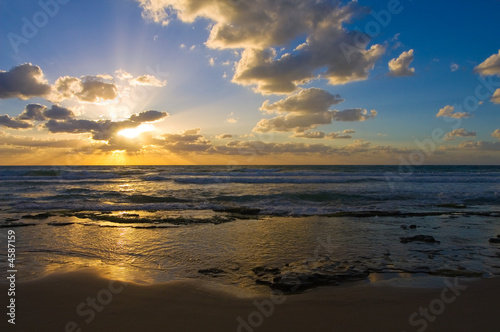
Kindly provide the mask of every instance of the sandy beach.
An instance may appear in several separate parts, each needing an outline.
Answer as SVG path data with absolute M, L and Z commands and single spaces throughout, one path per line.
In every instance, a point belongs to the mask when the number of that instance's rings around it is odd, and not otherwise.
M 478 280 L 468 279 L 450 279 L 439 288 L 408 288 L 385 286 L 363 283 L 317 289 L 298 295 L 246 296 L 199 281 L 180 281 L 151 285 L 142 285 L 105 279 L 92 272 L 73 272 L 62 274 L 54 274 L 37 280 L 19 283 L 16 292 L 16 325 L 8 324 L 5 317 L 2 322 L 2 331 L 245 331 L 470 331 L 498 331 L 500 320 L 498 313 L 498 300 L 500 293 L 500 278 Z

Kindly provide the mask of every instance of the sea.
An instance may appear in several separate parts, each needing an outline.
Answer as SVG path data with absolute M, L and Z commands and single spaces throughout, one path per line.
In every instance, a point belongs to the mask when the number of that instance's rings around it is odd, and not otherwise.
M 8 234 L 15 234 L 16 257 L 15 264 L 19 280 L 30 280 L 52 273 L 95 268 L 107 277 L 143 283 L 156 283 L 174 280 L 195 279 L 254 291 L 268 289 L 270 277 L 288 275 L 334 274 L 361 270 L 372 280 L 430 275 L 478 277 L 488 278 L 500 275 L 500 245 L 490 241 L 500 235 L 500 166 L 128 166 L 0 166 L 0 228 L 2 261 L 6 263 Z

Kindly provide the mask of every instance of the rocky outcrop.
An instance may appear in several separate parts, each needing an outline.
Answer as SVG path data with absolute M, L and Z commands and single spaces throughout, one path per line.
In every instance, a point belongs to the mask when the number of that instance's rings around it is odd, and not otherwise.
M 327 286 L 338 285 L 342 283 L 358 281 L 367 279 L 369 275 L 368 270 L 360 270 L 353 268 L 342 269 L 342 271 L 336 270 L 331 266 L 325 266 L 305 272 L 293 271 L 282 272 L 279 268 L 256 267 L 252 270 L 259 278 L 255 280 L 257 284 L 265 285 L 274 290 L 279 290 L 286 293 L 296 293 L 322 286 Z

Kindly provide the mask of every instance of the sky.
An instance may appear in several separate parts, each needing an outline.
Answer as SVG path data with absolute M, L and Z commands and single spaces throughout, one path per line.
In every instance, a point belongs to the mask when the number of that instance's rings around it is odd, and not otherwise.
M 390 164 L 405 167 L 427 164 L 500 164 L 500 19 L 500 1 L 360 0 L 356 1 L 318 0 L 73 0 L 0 1 L 0 165 L 177 165 L 206 164 L 229 165 L 272 164 Z

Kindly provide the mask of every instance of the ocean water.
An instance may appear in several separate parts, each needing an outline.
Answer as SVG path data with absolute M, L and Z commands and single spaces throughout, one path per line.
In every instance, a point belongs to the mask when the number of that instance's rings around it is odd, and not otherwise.
M 156 282 L 189 278 L 197 278 L 244 288 L 259 288 L 256 282 L 259 277 L 252 269 L 261 266 L 280 269 L 282 273 L 336 272 L 355 269 L 375 274 L 399 274 L 440 273 L 444 270 L 474 272 L 488 278 L 500 274 L 500 246 L 487 241 L 500 233 L 500 166 L 420 166 L 409 169 L 391 166 L 131 166 L 47 167 L 0 167 L 0 234 L 5 239 L 8 229 L 16 232 L 17 262 L 21 279 L 35 278 L 51 272 L 85 268 L 97 268 L 108 276 L 140 282 Z M 400 243 L 400 237 L 431 235 L 440 243 Z M 0 255 L 7 256 L 6 248 L 1 247 Z
M 162 166 L 138 167 L 117 167 L 0 167 L 0 209 L 11 211 L 40 211 L 63 210 L 116 211 L 151 210 L 174 211 L 221 209 L 231 207 L 246 207 L 260 209 L 262 215 L 285 215 L 290 216 L 323 215 L 341 211 L 432 211 L 439 204 L 464 204 L 474 209 L 489 209 L 500 204 L 500 166 L 428 166 L 416 167 L 409 172 L 396 166 L 285 166 L 257 167 L 207 166 L 174 167 Z

